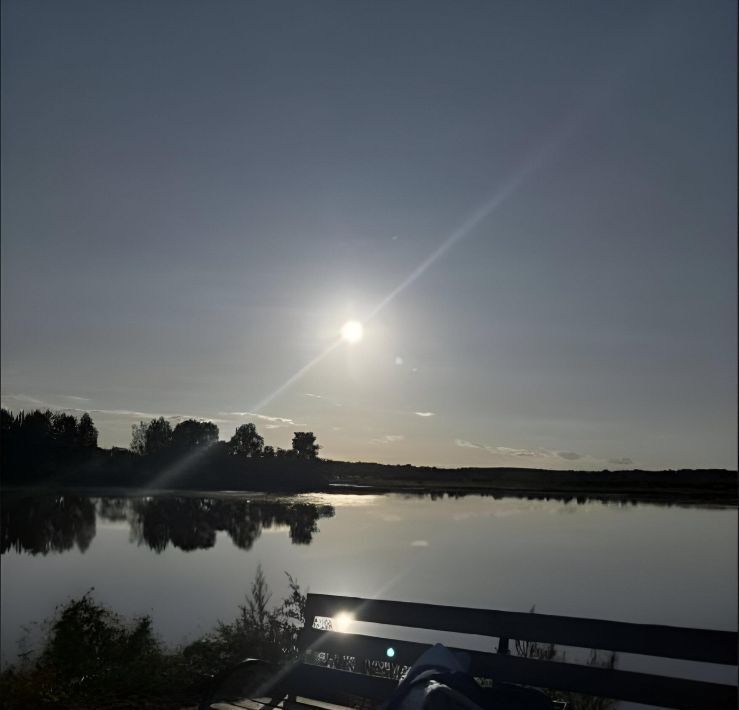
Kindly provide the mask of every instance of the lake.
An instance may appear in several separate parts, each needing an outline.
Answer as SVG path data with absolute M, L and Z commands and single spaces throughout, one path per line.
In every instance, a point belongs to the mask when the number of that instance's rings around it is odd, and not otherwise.
M 173 494 L 143 497 L 27 496 L 18 492 L 5 492 L 2 507 L 2 655 L 4 664 L 15 659 L 24 628 L 52 614 L 55 606 L 94 587 L 94 597 L 125 616 L 151 614 L 158 635 L 171 646 L 191 641 L 214 627 L 218 620 L 231 621 L 260 563 L 277 602 L 288 590 L 286 571 L 312 592 L 471 606 L 627 621 L 737 631 L 737 509 L 664 506 L 642 504 L 439 495 L 308 494 L 284 497 L 243 493 L 213 497 Z M 735 671 L 720 667 L 664 661 L 664 672 L 735 683 Z M 619 667 L 646 668 L 642 658 L 619 658 Z M 33 641 L 39 630 L 32 625 L 27 636 Z

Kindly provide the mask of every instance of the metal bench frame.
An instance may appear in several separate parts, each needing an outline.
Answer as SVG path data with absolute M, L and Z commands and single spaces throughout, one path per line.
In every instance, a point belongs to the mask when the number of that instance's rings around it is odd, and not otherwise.
M 476 677 L 546 689 L 565 691 L 678 709 L 737 708 L 737 686 L 607 668 L 515 656 L 509 653 L 509 641 L 515 640 L 737 666 L 737 633 L 733 632 L 640 624 L 536 614 L 315 594 L 309 594 L 299 643 L 302 659 L 275 678 L 273 697 L 295 702 L 298 697 L 342 705 L 353 704 L 351 699 L 363 698 L 370 707 L 387 700 L 397 686 L 397 679 L 368 674 L 372 662 L 391 662 L 403 666 L 410 666 L 429 646 L 421 643 L 313 628 L 316 618 L 334 618 L 346 612 L 357 621 L 404 627 L 489 636 L 499 640 L 497 650 L 488 653 L 461 649 L 471 657 L 471 672 Z M 315 664 L 316 653 L 332 654 L 337 657 L 354 659 L 354 671 L 340 670 Z M 386 653 L 390 646 L 394 652 L 391 660 Z

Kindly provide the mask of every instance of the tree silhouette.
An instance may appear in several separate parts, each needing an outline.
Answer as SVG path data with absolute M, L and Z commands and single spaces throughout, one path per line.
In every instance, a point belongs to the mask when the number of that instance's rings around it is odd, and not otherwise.
M 316 460 L 319 448 L 316 442 L 316 436 L 311 432 L 295 432 L 292 443 L 292 450 L 296 458 L 306 460 Z
M 94 424 L 92 419 L 89 414 L 85 412 L 82 416 L 78 425 L 78 437 L 79 445 L 83 448 L 97 448 L 98 431 Z
M 51 418 L 52 430 L 52 436 L 57 442 L 66 448 L 70 449 L 75 448 L 78 440 L 78 435 L 77 422 L 74 416 L 59 412 L 53 414 Z
M 3 409 L 2 414 L 2 445 L 0 449 L 0 467 L 6 480 L 29 482 L 65 472 L 78 471 L 83 460 L 92 460 L 97 454 L 97 431 L 89 414 L 84 413 L 80 421 L 68 413 L 36 410 L 31 412 L 20 411 L 17 415 Z
M 130 447 L 132 451 L 139 454 L 148 456 L 160 454 L 170 448 L 172 441 L 172 429 L 170 424 L 162 416 L 157 419 L 153 419 L 147 424 L 142 421 L 137 425 L 132 425 L 132 438 Z
M 234 454 L 249 457 L 257 457 L 262 455 L 264 444 L 264 440 L 262 436 L 258 434 L 253 423 L 249 423 L 239 426 L 236 430 L 234 435 L 230 440 L 229 445 Z
M 52 413 L 48 410 L 44 412 L 37 410 L 26 415 L 21 411 L 20 418 L 20 430 L 21 438 L 24 444 L 31 443 L 35 443 L 48 442 L 51 437 L 52 431 Z
M 10 435 L 13 430 L 14 426 L 14 417 L 9 411 L 4 408 L 0 409 L 0 430 L 4 437 Z
M 161 417 L 150 421 L 146 434 L 146 453 L 149 455 L 155 455 L 164 451 L 171 445 L 172 437 L 172 428 L 168 421 Z
M 144 455 L 146 451 L 146 436 L 147 424 L 141 420 L 138 424 L 132 424 L 132 435 L 130 447 L 131 451 L 139 455 Z
M 219 432 L 218 428 L 214 423 L 210 422 L 197 421 L 193 419 L 188 419 L 178 424 L 175 428 L 172 434 L 172 446 L 179 452 L 189 451 L 202 446 L 209 446 L 217 441 Z

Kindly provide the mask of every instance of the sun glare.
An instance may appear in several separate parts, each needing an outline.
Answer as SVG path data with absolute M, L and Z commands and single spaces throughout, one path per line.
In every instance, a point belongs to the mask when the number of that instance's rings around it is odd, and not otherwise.
M 332 627 L 334 631 L 342 633 L 348 632 L 354 619 L 353 615 L 347 612 L 339 612 L 332 620 Z
M 345 323 L 340 330 L 342 340 L 348 343 L 353 344 L 357 343 L 363 339 L 363 325 L 358 321 L 352 320 Z

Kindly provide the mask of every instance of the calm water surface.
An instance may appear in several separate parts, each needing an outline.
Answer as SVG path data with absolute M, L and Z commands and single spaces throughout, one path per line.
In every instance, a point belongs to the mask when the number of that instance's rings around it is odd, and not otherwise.
M 169 495 L 144 498 L 31 498 L 5 493 L 2 510 L 2 655 L 5 663 L 14 659 L 23 627 L 50 615 L 56 605 L 93 587 L 96 598 L 124 615 L 150 614 L 162 639 L 172 645 L 189 641 L 213 628 L 217 621 L 232 619 L 260 562 L 277 601 L 288 590 L 284 570 L 297 577 L 302 587 L 315 592 L 527 611 L 637 622 L 731 630 L 737 630 L 737 510 L 494 498 L 477 495 L 435 498 L 397 495 L 304 495 L 281 498 L 257 494 L 207 498 Z M 731 681 L 722 668 L 699 671 L 698 677 Z M 666 672 L 683 673 L 673 663 Z M 629 667 L 630 659 L 621 659 L 619 667 Z

